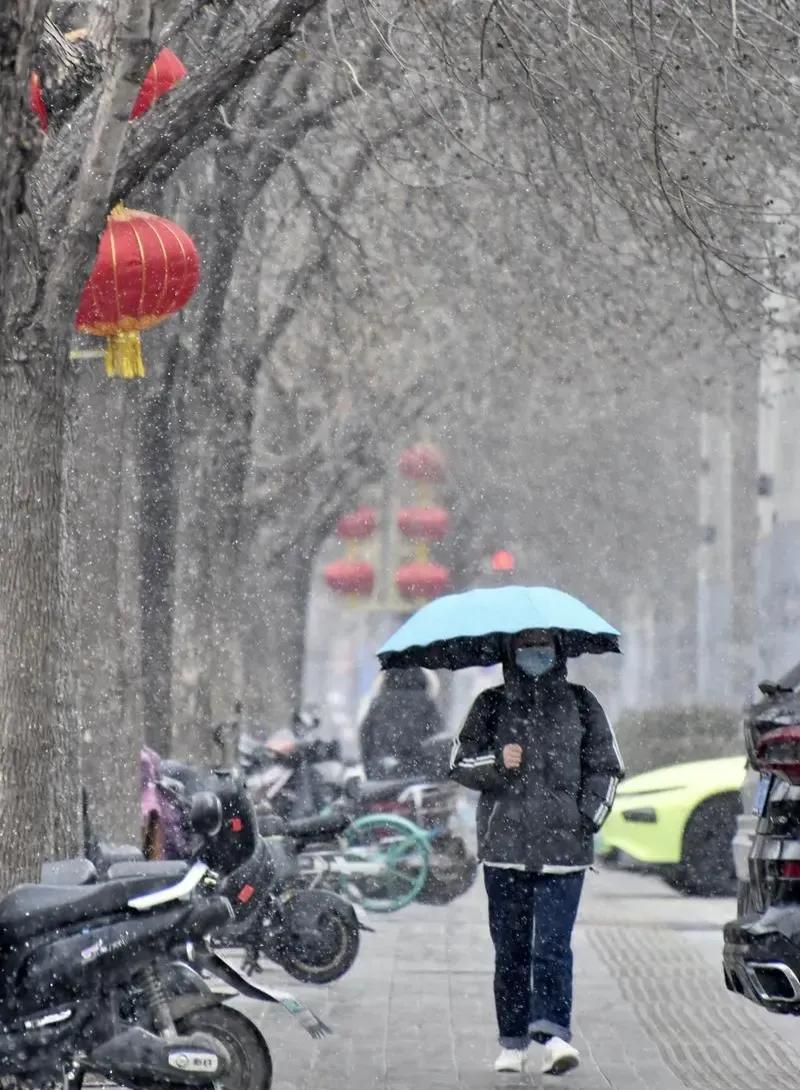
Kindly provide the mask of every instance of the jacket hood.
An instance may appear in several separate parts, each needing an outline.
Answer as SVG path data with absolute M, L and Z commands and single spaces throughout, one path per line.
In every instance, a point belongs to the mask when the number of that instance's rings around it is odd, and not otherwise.
M 369 708 L 379 694 L 386 691 L 411 690 L 424 691 L 430 700 L 435 701 L 439 695 L 441 687 L 439 679 L 435 672 L 427 669 L 417 667 L 406 670 L 397 669 L 379 671 L 368 691 L 362 699 L 359 705 L 357 720 L 359 726 L 363 721 Z M 403 675 L 415 675 L 410 684 L 403 684 Z M 388 681 L 392 675 L 397 675 L 398 684 Z M 420 685 L 420 675 L 423 681 Z
M 558 638 L 554 636 L 553 640 L 556 652 L 556 661 L 553 667 L 538 678 L 527 677 L 516 665 L 512 635 L 503 638 L 503 655 L 502 666 L 507 695 L 512 699 L 534 698 L 554 686 L 561 687 L 567 683 L 567 658 L 562 649 Z
M 384 672 L 382 689 L 385 691 L 390 690 L 426 690 L 426 680 L 422 669 L 415 667 L 405 669 L 391 669 Z

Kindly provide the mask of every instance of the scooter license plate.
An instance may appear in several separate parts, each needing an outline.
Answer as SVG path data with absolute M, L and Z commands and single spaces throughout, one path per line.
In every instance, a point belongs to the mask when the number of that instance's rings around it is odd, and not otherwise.
M 771 776 L 763 775 L 759 783 L 753 809 L 754 815 L 759 818 L 762 816 L 766 808 L 771 780 Z

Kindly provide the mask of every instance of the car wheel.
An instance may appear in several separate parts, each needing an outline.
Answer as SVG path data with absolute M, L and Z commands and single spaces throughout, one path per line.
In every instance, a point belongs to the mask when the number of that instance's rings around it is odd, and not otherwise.
M 709 897 L 735 895 L 737 887 L 731 845 L 741 804 L 736 795 L 716 796 L 700 805 L 691 815 L 684 832 L 682 861 L 666 878 L 672 887 L 688 895 Z

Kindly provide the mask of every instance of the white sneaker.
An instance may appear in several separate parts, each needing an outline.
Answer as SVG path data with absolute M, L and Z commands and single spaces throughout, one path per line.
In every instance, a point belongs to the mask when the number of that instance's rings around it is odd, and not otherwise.
M 526 1051 L 521 1049 L 513 1049 L 503 1048 L 494 1065 L 495 1072 L 521 1073 L 524 1069 L 526 1058 Z
M 579 1064 L 580 1060 L 579 1053 L 572 1045 L 558 1037 L 553 1037 L 546 1043 L 542 1067 L 542 1074 L 560 1075 L 575 1069 Z

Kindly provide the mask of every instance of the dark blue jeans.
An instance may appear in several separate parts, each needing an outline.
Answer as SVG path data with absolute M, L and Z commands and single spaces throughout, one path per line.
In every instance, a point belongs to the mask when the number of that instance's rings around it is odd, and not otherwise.
M 526 1048 L 532 1037 L 542 1041 L 554 1035 L 569 1041 L 572 1003 L 572 960 L 571 939 L 584 879 L 584 871 L 561 875 L 549 875 L 485 866 L 484 875 L 489 904 L 490 931 L 495 950 L 494 992 L 500 1044 L 508 1048 Z

